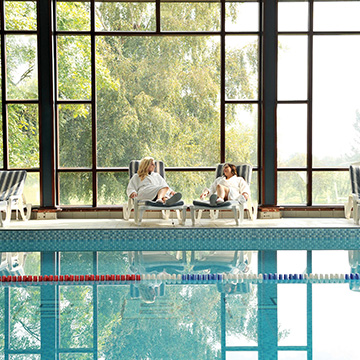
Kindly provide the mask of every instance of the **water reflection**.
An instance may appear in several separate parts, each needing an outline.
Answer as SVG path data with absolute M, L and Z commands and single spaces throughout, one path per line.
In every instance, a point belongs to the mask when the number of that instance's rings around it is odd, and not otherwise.
M 360 300 L 358 281 L 337 282 L 329 280 L 316 283 L 308 281 L 283 283 L 243 279 L 241 275 L 251 276 L 257 273 L 258 268 L 274 271 L 274 263 L 266 262 L 267 254 L 244 251 L 168 251 L 148 252 L 134 251 L 111 253 L 61 253 L 56 262 L 56 269 L 60 275 L 66 270 L 73 269 L 73 274 L 86 274 L 93 268 L 98 274 L 129 273 L 149 275 L 148 280 L 125 282 L 65 283 L 34 285 L 4 283 L 0 288 L 0 359 L 102 359 L 267 359 L 358 359 L 356 335 L 353 325 L 360 322 L 360 314 L 357 308 Z M 304 272 L 333 266 L 331 273 L 358 273 L 360 251 L 355 251 L 296 252 L 278 252 L 276 267 L 288 273 L 295 273 L 300 268 Z M 224 272 L 233 275 L 223 281 L 201 280 L 178 281 L 178 274 L 210 274 Z M 33 254 L 26 254 L 25 261 L 19 265 L 25 270 L 38 267 L 28 263 L 29 259 L 41 259 Z M 2 262 L 14 255 L 2 254 Z

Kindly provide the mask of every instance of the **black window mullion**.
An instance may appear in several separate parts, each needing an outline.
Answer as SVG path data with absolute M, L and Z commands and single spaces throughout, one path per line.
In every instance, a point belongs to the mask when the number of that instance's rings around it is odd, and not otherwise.
M 313 168 L 312 159 L 312 152 L 313 148 L 312 145 L 313 135 L 312 128 L 313 90 L 312 92 L 313 84 L 313 4 L 314 6 L 313 0 L 309 0 L 309 22 L 308 51 L 308 96 L 307 119 L 307 205 L 310 206 L 312 205 L 312 166 Z
M 96 54 L 95 43 L 95 0 L 92 0 L 91 3 L 91 85 L 92 121 L 92 177 L 93 201 L 93 206 L 97 208 L 97 196 L 98 192 L 97 181 L 97 128 L 96 105 L 96 77 L 95 58 Z
M 225 162 L 226 155 L 225 152 L 226 145 L 225 142 L 226 141 L 225 134 L 225 60 L 226 56 L 225 49 L 225 0 L 221 0 L 221 22 L 220 45 L 220 103 L 220 161 L 221 163 Z
M 1 31 L 1 71 L 2 77 L 1 81 L 2 91 L 2 113 L 3 149 L 3 168 L 8 169 L 9 160 L 8 145 L 7 116 L 6 95 L 6 90 L 7 86 L 6 77 L 7 79 L 6 72 L 6 56 L 5 33 L 4 31 L 5 27 L 5 4 L 4 0 L 1 0 L 0 3 Z

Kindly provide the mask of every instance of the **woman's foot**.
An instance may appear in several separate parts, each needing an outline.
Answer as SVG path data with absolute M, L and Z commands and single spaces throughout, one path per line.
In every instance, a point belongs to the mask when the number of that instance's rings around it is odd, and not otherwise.
M 169 206 L 174 205 L 176 203 L 182 198 L 182 194 L 180 193 L 175 193 L 174 195 L 165 201 L 165 204 Z
M 156 203 L 164 204 L 164 200 L 160 198 L 156 200 Z
M 216 194 L 212 194 L 210 197 L 210 205 L 212 206 L 216 206 L 217 196 Z
M 223 199 L 219 197 L 218 197 L 216 201 L 216 204 L 220 204 L 224 202 L 224 199 Z

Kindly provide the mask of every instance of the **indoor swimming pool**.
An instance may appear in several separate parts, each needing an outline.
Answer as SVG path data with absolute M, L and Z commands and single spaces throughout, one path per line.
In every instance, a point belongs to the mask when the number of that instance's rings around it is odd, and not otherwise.
M 358 228 L 353 226 L 325 227 L 260 227 L 228 228 L 158 228 L 100 229 L 94 228 L 42 229 L 9 229 L 0 231 L 1 256 L 0 273 L 0 360 L 116 360 L 169 359 L 274 360 L 307 360 L 358 359 L 356 326 L 360 321 L 358 306 L 360 302 L 360 260 Z

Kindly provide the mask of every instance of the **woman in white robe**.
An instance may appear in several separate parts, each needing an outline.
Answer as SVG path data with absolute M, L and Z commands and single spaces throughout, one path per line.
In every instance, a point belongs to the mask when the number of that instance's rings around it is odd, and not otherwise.
M 171 189 L 162 176 L 154 171 L 155 167 L 155 162 L 153 158 L 150 157 L 146 157 L 141 160 L 138 171 L 130 180 L 127 189 L 127 194 L 131 199 L 136 197 L 140 200 L 151 200 L 168 205 L 172 205 L 181 199 L 181 193 L 176 193 Z
M 213 205 L 219 204 L 225 201 L 230 200 L 236 200 L 242 203 L 245 203 L 249 197 L 250 192 L 250 188 L 246 181 L 241 177 L 237 176 L 236 166 L 232 164 L 226 163 L 223 169 L 223 176 L 217 178 L 209 188 L 204 189 L 204 190 L 200 197 L 202 199 L 210 194 L 210 204 Z

